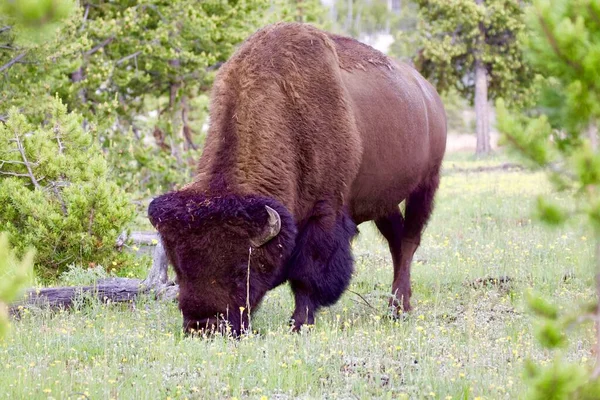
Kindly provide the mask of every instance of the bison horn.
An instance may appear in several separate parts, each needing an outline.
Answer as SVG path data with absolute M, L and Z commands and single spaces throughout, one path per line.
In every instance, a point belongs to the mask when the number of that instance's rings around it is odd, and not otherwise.
M 253 247 L 259 247 L 263 245 L 275 237 L 280 232 L 281 226 L 281 219 L 279 214 L 274 209 L 270 207 L 265 205 L 265 208 L 268 214 L 267 226 L 263 229 L 262 233 L 250 239 L 250 241 Z

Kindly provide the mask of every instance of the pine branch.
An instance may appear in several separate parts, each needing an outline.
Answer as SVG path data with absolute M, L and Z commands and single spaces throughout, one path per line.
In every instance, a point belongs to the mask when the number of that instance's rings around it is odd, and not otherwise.
M 7 63 L 1 67 L 0 68 L 0 72 L 2 72 L 13 66 L 14 64 L 18 63 L 21 59 L 25 57 L 26 53 L 27 52 L 23 52 L 17 56 Z
M 538 12 L 538 19 L 547 39 L 558 58 L 559 58 L 576 71 L 577 74 L 581 75 L 584 73 L 584 69 L 580 62 L 576 62 L 575 60 L 572 60 L 565 56 L 560 49 L 556 38 L 551 31 L 543 17 Z M 588 82 L 592 89 L 599 90 L 600 88 L 595 80 L 593 80 Z M 591 13 L 596 21 L 600 18 L 590 10 Z
M 599 27 L 600 25 L 600 15 L 594 12 L 594 10 L 591 3 L 589 3 L 588 6 L 588 10 L 590 15 L 598 25 Z
M 350 292 L 358 296 L 363 301 L 365 305 L 374 310 L 376 310 L 376 308 L 371 305 L 361 294 L 352 290 L 348 289 L 346 289 Z
M 19 134 L 16 134 L 14 139 L 17 144 L 17 146 L 18 150 L 21 155 L 24 164 L 28 172 L 29 173 L 25 176 L 28 176 L 36 189 L 40 189 L 41 191 L 41 187 L 38 181 L 35 177 L 31 168 L 31 164 L 27 159 L 24 147 L 18 135 Z
M 572 68 L 579 73 L 581 73 L 583 69 L 581 65 L 573 60 L 570 59 L 564 55 L 560 49 L 556 38 L 551 31 L 546 22 L 541 15 L 538 14 L 538 18 L 541 26 L 552 48 L 557 56 L 565 62 Z
M 4 165 L 5 164 L 12 164 L 21 165 L 25 165 L 25 163 L 21 161 L 7 160 L 0 160 L 0 170 Z M 31 165 L 36 166 L 40 163 L 31 163 Z
M 210 71 L 217 70 L 225 63 L 223 62 L 218 62 L 214 64 L 207 67 L 206 70 L 206 71 Z
M 83 32 L 85 28 L 86 22 L 87 24 L 87 19 L 89 14 L 90 4 L 86 4 L 83 18 L 82 24 L 79 30 L 81 32 Z
M 142 53 L 142 51 L 136 51 L 135 53 L 131 54 L 120 59 L 116 61 L 116 65 L 118 65 L 130 59 L 138 56 L 138 55 Z
M 29 177 L 29 175 L 28 174 L 24 174 L 11 172 L 0 171 L 1 176 L 2 175 L 5 175 L 19 177 Z
M 84 55 L 88 56 L 93 54 L 109 44 L 115 39 L 115 36 L 111 36 L 103 41 L 93 48 L 84 53 Z
M 56 185 L 52 185 L 52 187 L 51 188 L 54 193 L 58 199 L 61 205 L 61 209 L 64 215 L 67 216 L 68 214 L 67 208 L 65 203 Z

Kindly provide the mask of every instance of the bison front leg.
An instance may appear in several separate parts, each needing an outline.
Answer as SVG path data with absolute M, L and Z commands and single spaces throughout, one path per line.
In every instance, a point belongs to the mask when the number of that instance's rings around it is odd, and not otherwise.
M 349 284 L 353 269 L 353 261 L 350 249 L 350 241 L 357 232 L 356 225 L 344 212 L 336 218 L 334 223 L 330 222 L 333 218 L 321 217 L 311 219 L 299 235 L 294 252 L 288 267 L 290 284 L 295 297 L 296 308 L 292 316 L 294 330 L 298 332 L 303 324 L 314 324 L 314 314 L 320 307 L 334 304 L 340 297 Z
M 290 282 L 294 293 L 295 303 L 295 309 L 292 315 L 290 323 L 291 323 L 293 331 L 299 331 L 303 325 L 314 325 L 314 315 L 319 306 L 317 299 L 315 299 L 313 288 L 305 284 L 306 282 L 299 280 L 294 280 Z

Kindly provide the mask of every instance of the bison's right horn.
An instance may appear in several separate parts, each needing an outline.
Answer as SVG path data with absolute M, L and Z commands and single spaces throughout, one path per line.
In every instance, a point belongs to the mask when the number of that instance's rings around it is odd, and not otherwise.
M 268 219 L 267 224 L 262 233 L 250 239 L 252 246 L 256 248 L 263 245 L 275 237 L 280 232 L 281 226 L 281 219 L 279 214 L 272 208 L 266 205 L 265 204 L 265 208 L 268 214 Z

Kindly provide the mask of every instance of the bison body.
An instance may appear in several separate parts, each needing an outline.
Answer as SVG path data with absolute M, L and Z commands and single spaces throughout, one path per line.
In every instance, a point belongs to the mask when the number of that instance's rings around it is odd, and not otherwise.
M 227 321 L 236 333 L 247 327 L 249 312 L 256 307 L 267 291 L 289 280 L 295 296 L 294 327 L 313 322 L 317 308 L 335 303 L 347 287 L 352 273 L 351 239 L 357 232 L 356 225 L 372 219 L 389 243 L 394 263 L 393 296 L 390 303 L 399 310 L 410 310 L 410 264 L 431 211 L 445 147 L 446 121 L 443 106 L 434 88 L 411 67 L 396 64 L 381 53 L 355 40 L 329 34 L 305 24 L 281 23 L 264 28 L 251 36 L 219 71 L 212 91 L 209 133 L 194 181 L 182 189 L 156 198 L 149 207 L 150 220 L 160 233 L 180 285 L 179 302 L 186 330 L 200 329 Z M 399 211 L 399 203 L 406 200 L 405 215 Z

